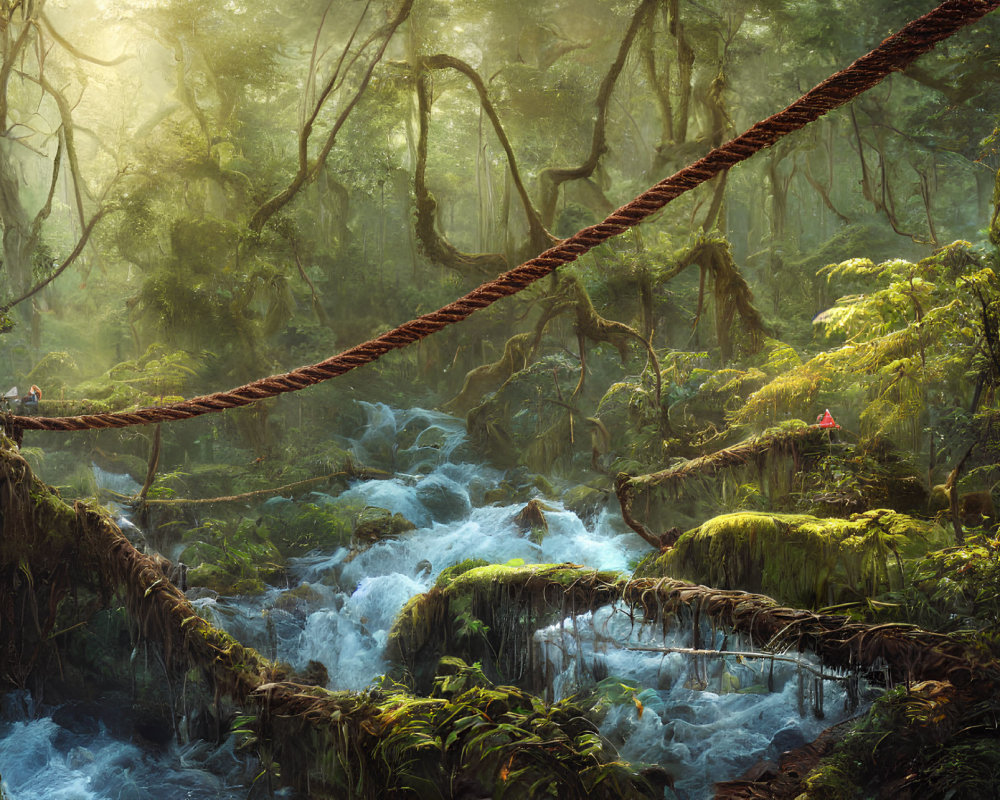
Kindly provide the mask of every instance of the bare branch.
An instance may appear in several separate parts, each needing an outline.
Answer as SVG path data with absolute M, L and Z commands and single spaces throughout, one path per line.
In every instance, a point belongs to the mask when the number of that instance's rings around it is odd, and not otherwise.
M 541 218 L 547 227 L 551 227 L 554 220 L 559 188 L 563 183 L 590 177 L 596 168 L 602 155 L 607 151 L 606 126 L 608 108 L 612 92 L 634 41 L 642 25 L 651 16 L 657 0 L 642 0 L 634 15 L 620 45 L 616 58 L 602 81 L 596 101 L 597 112 L 590 152 L 586 160 L 580 166 L 572 168 L 548 168 L 542 171 L 540 178 L 541 190 Z
M 274 214 L 286 205 L 308 181 L 313 179 L 325 162 L 334 145 L 338 133 L 368 87 L 373 71 L 382 58 L 389 42 L 399 27 L 408 17 L 414 0 L 403 0 L 395 17 L 378 31 L 370 36 L 352 62 L 356 61 L 369 43 L 381 37 L 381 45 L 371 60 L 357 89 L 334 123 L 320 152 L 312 164 L 308 163 L 307 150 L 313 124 L 325 102 L 335 88 L 338 67 L 318 100 L 314 110 L 299 134 L 299 166 L 289 185 L 258 208 L 251 217 L 249 224 L 250 231 L 257 234 Z
M 465 62 L 450 55 L 440 54 L 423 59 L 425 66 L 431 69 L 454 69 L 467 77 L 476 89 L 480 99 L 481 106 L 493 125 L 495 133 L 506 154 L 511 176 L 528 220 L 532 246 L 541 250 L 551 245 L 554 239 L 546 230 L 538 213 L 531 201 L 522 181 L 513 150 L 505 131 L 502 126 L 498 115 L 488 95 L 486 85 L 475 69 Z
M 101 66 L 110 67 L 115 66 L 135 56 L 125 53 L 112 60 L 104 60 L 88 55 L 77 48 L 73 45 L 60 34 L 56 30 L 52 23 L 44 13 L 40 13 L 40 19 L 46 29 L 55 41 L 77 59 L 90 62 Z
M 62 134 L 71 175 L 80 226 L 85 226 L 85 215 L 83 203 L 83 191 L 85 187 L 81 178 L 81 171 L 75 144 L 75 130 L 72 115 L 72 109 L 64 94 L 50 83 L 44 75 L 40 74 L 37 78 L 31 78 L 36 82 L 53 98 L 59 111 L 62 124 Z
M 62 157 L 63 143 L 62 137 L 58 137 L 56 154 L 53 161 L 52 176 L 48 193 L 45 202 L 36 215 L 32 223 L 29 239 L 28 249 L 33 250 L 39 238 L 42 224 L 51 212 L 52 202 L 59 178 Z
M 420 72 L 417 82 L 419 128 L 416 163 L 414 173 L 414 191 L 416 207 L 415 233 L 425 254 L 434 263 L 455 271 L 464 276 L 493 276 L 509 267 L 507 260 L 502 253 L 488 253 L 468 254 L 459 250 L 439 233 L 436 226 L 437 201 L 427 188 L 425 179 L 429 122 L 431 103 L 429 80 L 426 72 Z
M 48 277 L 41 281 L 28 291 L 14 300 L 0 307 L 0 314 L 5 314 L 22 302 L 36 294 L 58 277 L 70 266 L 74 263 L 84 249 L 95 226 L 102 218 L 116 209 L 105 207 L 98 210 L 84 228 L 75 248 L 59 267 Z

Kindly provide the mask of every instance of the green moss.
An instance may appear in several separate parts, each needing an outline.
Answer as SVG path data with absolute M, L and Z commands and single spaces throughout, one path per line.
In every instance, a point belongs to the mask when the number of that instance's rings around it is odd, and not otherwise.
M 489 561 L 479 558 L 470 558 L 442 570 L 435 583 L 435 588 L 443 589 L 447 587 L 459 576 L 473 569 L 490 565 Z
M 606 488 L 599 488 L 589 485 L 576 485 L 563 495 L 562 500 L 565 508 L 573 512 L 582 519 L 588 519 L 597 515 L 607 502 L 608 492 Z
M 902 563 L 950 543 L 950 537 L 942 527 L 887 510 L 875 510 L 846 519 L 825 519 L 812 516 L 747 512 L 719 516 L 682 535 L 675 546 L 662 555 L 649 558 L 637 567 L 635 577 L 653 577 L 665 575 L 721 588 L 735 588 L 767 594 L 790 606 L 816 608 L 864 598 L 902 587 Z
M 189 565 L 213 564 L 221 562 L 224 558 L 224 553 L 222 548 L 203 541 L 196 541 L 184 549 L 180 555 L 180 561 Z
M 354 536 L 358 539 L 365 542 L 374 542 L 382 539 L 394 537 L 416 528 L 415 524 L 404 517 L 399 512 L 394 514 L 386 509 L 367 505 L 360 513 L 354 531 Z
M 284 556 L 271 540 L 269 528 L 260 521 L 246 519 L 236 522 L 208 519 L 200 526 L 186 533 L 183 538 L 189 545 L 182 551 L 181 560 L 189 565 L 187 577 L 189 584 L 208 588 L 224 594 L 257 594 L 263 591 L 265 582 L 280 574 L 285 563 Z
M 278 510 L 265 514 L 261 518 L 271 532 L 271 538 L 284 557 L 299 556 L 316 549 L 333 550 L 350 545 L 353 528 L 353 518 L 359 510 L 357 506 L 345 504 L 319 503 L 289 503 L 286 510 Z M 406 529 L 407 521 L 398 514 L 391 521 L 391 528 L 401 532 Z
M 319 592 L 308 583 L 302 583 L 296 587 L 280 595 L 275 602 L 274 607 L 286 611 L 294 611 L 302 605 L 318 607 L 324 597 Z
M 187 573 L 188 585 L 202 587 L 224 594 L 234 594 L 233 587 L 235 577 L 225 568 L 216 564 L 208 563 L 202 563 L 190 568 Z
M 523 658 L 534 630 L 550 622 L 565 610 L 566 604 L 575 603 L 578 611 L 589 603 L 602 603 L 600 587 L 614 587 L 621 576 L 612 572 L 600 572 L 575 565 L 558 564 L 530 565 L 516 564 L 475 566 L 471 560 L 442 573 L 436 586 L 426 593 L 412 598 L 396 618 L 386 648 L 388 657 L 402 666 L 420 688 L 428 689 L 441 655 L 455 655 L 470 663 L 481 662 L 486 676 L 497 682 L 514 682 L 523 676 Z

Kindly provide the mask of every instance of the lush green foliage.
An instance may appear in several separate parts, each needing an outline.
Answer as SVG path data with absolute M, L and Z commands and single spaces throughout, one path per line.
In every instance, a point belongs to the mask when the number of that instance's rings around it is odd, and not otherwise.
M 259 0 L 48 3 L 37 0 L 0 8 L 0 230 L 0 324 L 8 385 L 42 387 L 41 414 L 69 415 L 167 403 L 313 363 L 444 303 L 607 213 L 860 55 L 928 5 L 918 0 L 553 2 L 438 0 L 268 4 Z M 39 435 L 23 452 L 69 494 L 95 493 L 91 463 L 153 481 L 148 500 L 237 495 L 349 469 L 335 431 L 360 427 L 357 399 L 439 407 L 465 414 L 475 454 L 509 471 L 484 498 L 500 503 L 575 490 L 594 514 L 613 490 L 613 478 L 675 468 L 693 476 L 637 498 L 633 510 L 650 528 L 693 527 L 724 510 L 797 511 L 843 517 L 887 506 L 930 516 L 922 501 L 939 482 L 952 492 L 994 491 L 1000 452 L 1000 182 L 998 178 L 998 16 L 993 13 L 850 104 L 707 184 L 523 294 L 331 384 L 213 418 L 162 427 L 162 441 L 137 431 Z M 440 679 L 431 698 L 389 697 L 378 709 L 404 719 L 378 765 L 403 791 L 442 785 L 462 763 L 502 776 L 499 793 L 547 792 L 555 780 L 534 756 L 545 750 L 581 797 L 600 785 L 632 791 L 619 764 L 595 759 L 602 746 L 570 712 L 480 683 L 472 666 Z M 898 586 L 890 534 L 874 532 L 858 544 L 836 593 L 811 574 L 792 587 L 802 561 L 768 544 L 775 584 L 803 603 L 861 598 L 872 614 L 994 635 L 996 547 L 987 529 L 983 538 L 924 558 Z M 359 509 L 337 509 L 325 496 L 296 494 L 296 503 L 263 505 L 259 515 L 213 507 L 210 517 L 164 511 L 151 539 L 182 548 L 191 579 L 223 591 L 258 592 L 282 575 L 286 558 L 352 544 Z M 790 449 L 716 468 L 752 432 L 801 430 L 827 408 L 840 425 L 822 452 Z M 478 645 L 503 633 L 467 607 L 458 635 Z M 922 765 L 929 786 L 978 747 Z M 462 582 L 467 562 L 441 575 L 439 591 Z M 837 551 L 827 535 L 805 555 Z M 759 589 L 761 574 L 740 576 Z

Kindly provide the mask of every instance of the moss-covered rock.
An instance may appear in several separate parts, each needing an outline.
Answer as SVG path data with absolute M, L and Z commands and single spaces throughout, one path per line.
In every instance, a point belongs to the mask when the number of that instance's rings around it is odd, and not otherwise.
M 748 512 L 718 516 L 681 536 L 676 545 L 661 555 L 649 557 L 636 570 L 635 577 L 671 576 L 720 588 L 731 588 L 767 594 L 788 605 L 815 608 L 856 600 L 901 587 L 903 580 L 903 562 L 952 543 L 949 535 L 941 526 L 886 510 L 874 510 L 845 519 L 825 519 L 805 515 L 773 514 Z
M 323 600 L 323 595 L 308 583 L 303 583 L 290 590 L 279 595 L 274 604 L 274 608 L 285 611 L 293 612 L 303 609 L 319 607 Z
M 209 563 L 202 563 L 194 567 L 189 568 L 187 575 L 189 585 L 209 589 L 224 595 L 234 595 L 238 594 L 251 595 L 260 594 L 264 589 L 263 582 L 255 578 L 243 578 L 221 565 Z
M 366 506 L 359 515 L 354 530 L 354 537 L 361 542 L 369 543 L 396 536 L 416 528 L 415 524 L 399 513 L 394 514 L 386 509 L 373 506 Z
M 541 544 L 548 532 L 548 524 L 544 512 L 554 510 L 537 499 L 531 499 L 515 516 L 513 520 L 522 532 L 526 534 L 531 541 L 537 544 Z
M 439 589 L 445 589 L 460 576 L 473 569 L 491 565 L 487 560 L 479 558 L 470 558 L 446 568 L 438 575 L 434 588 Z

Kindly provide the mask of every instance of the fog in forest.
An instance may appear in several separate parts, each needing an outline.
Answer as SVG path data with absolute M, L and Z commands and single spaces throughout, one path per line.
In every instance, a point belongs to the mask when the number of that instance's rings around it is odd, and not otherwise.
M 1000 781 L 996 736 L 1000 555 L 995 506 L 1000 492 L 1000 18 L 988 2 L 949 0 L 968 24 L 874 86 L 501 300 L 336 377 L 312 369 L 256 403 L 253 388 L 223 411 L 170 416 L 177 404 L 319 363 L 445 305 L 550 249 L 783 108 L 933 7 L 931 0 L 542 0 L 296 0 L 280 5 L 232 0 L 17 0 L 0 4 L 0 392 L 6 392 L 0 585 L 0 798 L 367 797 L 907 797 L 994 796 Z M 167 414 L 108 428 L 124 412 L 161 407 Z M 62 431 L 35 421 L 86 416 Z M 125 540 L 100 546 L 89 525 Z

